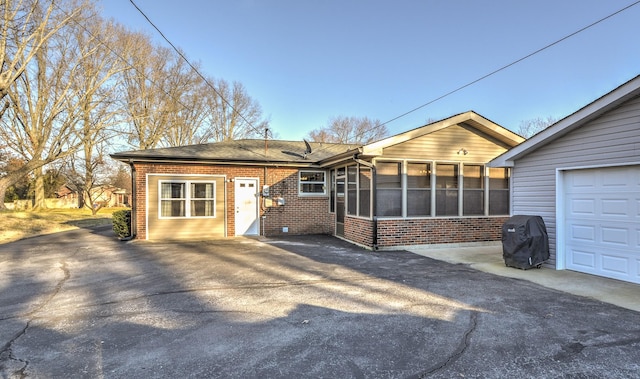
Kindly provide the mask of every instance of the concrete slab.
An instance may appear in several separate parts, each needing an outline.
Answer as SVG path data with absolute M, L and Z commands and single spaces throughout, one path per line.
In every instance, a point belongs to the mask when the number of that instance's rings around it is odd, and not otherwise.
M 405 246 L 405 249 L 417 254 L 439 260 L 455 264 L 464 264 L 477 270 L 506 277 L 525 280 L 550 288 L 594 299 L 636 311 L 640 312 L 640 285 L 617 280 L 566 270 L 557 270 L 544 266 L 538 269 L 523 270 L 505 266 L 503 258 L 501 245 L 489 245 L 489 246 L 438 248 Z

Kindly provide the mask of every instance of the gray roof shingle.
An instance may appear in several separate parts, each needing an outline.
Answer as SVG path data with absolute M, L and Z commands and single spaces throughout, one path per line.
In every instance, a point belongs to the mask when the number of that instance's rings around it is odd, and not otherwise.
M 114 159 L 125 161 L 130 159 L 135 160 L 163 160 L 198 161 L 235 162 L 297 163 L 306 164 L 320 162 L 331 157 L 345 153 L 359 147 L 359 145 L 332 143 L 309 142 L 312 152 L 305 155 L 306 147 L 304 141 L 291 141 L 271 140 L 249 139 L 242 139 L 229 141 L 174 147 L 128 151 L 111 154 Z

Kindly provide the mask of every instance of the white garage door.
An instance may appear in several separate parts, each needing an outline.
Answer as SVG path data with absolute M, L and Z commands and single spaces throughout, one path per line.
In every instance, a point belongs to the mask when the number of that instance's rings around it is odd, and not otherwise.
M 564 176 L 565 247 L 566 269 L 637 283 L 640 283 L 640 166 L 620 167 L 567 171 Z

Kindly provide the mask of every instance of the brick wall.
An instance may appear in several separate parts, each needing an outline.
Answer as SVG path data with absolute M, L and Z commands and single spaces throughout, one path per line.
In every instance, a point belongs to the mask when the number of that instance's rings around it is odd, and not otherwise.
M 345 215 L 344 228 L 345 238 L 348 240 L 363 246 L 369 247 L 373 247 L 373 220 L 366 219 Z
M 501 226 L 509 217 L 480 217 L 478 218 L 442 218 L 395 220 L 378 220 L 378 247 L 384 247 L 406 245 L 433 244 L 464 243 L 495 241 L 501 241 Z
M 147 232 L 145 223 L 146 215 L 146 174 L 215 175 L 225 175 L 227 179 L 226 188 L 227 197 L 226 204 L 227 234 L 233 237 L 235 229 L 235 198 L 234 183 L 229 181 L 237 177 L 255 178 L 259 179 L 259 186 L 270 185 L 270 198 L 281 197 L 285 199 L 285 206 L 268 208 L 264 206 L 263 198 L 259 197 L 260 205 L 260 233 L 269 236 L 288 234 L 333 234 L 333 215 L 329 214 L 329 196 L 319 197 L 304 197 L 298 196 L 298 168 L 255 167 L 251 166 L 231 166 L 196 164 L 136 163 L 136 216 L 137 238 L 146 240 Z M 288 227 L 288 233 L 283 233 L 283 227 Z
M 271 198 L 283 197 L 285 201 L 285 206 L 264 208 L 262 212 L 264 216 L 263 221 L 264 236 L 273 236 L 291 234 L 295 235 L 304 234 L 333 234 L 334 229 L 333 218 L 329 211 L 329 195 L 320 197 L 312 196 L 298 196 L 298 168 L 267 168 L 267 183 L 270 187 L 270 194 Z M 283 232 L 284 227 L 288 228 L 288 232 Z

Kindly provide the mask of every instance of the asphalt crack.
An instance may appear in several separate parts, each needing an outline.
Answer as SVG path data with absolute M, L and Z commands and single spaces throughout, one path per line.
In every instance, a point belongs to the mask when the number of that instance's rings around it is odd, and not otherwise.
M 27 376 L 26 372 L 30 361 L 16 357 L 13 352 L 13 345 L 22 337 L 27 334 L 29 328 L 36 315 L 46 307 L 61 290 L 64 285 L 71 277 L 70 272 L 64 260 L 59 266 L 63 273 L 63 278 L 59 280 L 51 294 L 39 305 L 34 309 L 23 316 L 28 319 L 24 327 L 15 334 L 8 342 L 4 344 L 0 350 L 0 374 L 6 370 L 11 370 L 10 365 L 11 362 L 17 362 L 20 367 L 17 369 L 13 369 L 13 371 L 10 375 L 11 377 L 26 378 Z
M 464 353 L 470 344 L 470 339 L 472 334 L 476 329 L 478 325 L 478 312 L 472 311 L 470 315 L 469 327 L 468 328 L 463 335 L 457 347 L 450 356 L 449 356 L 441 363 L 434 366 L 430 368 L 424 372 L 415 376 L 411 376 L 410 378 L 418 378 L 420 379 L 425 378 L 445 368 L 453 363 L 459 359 Z

